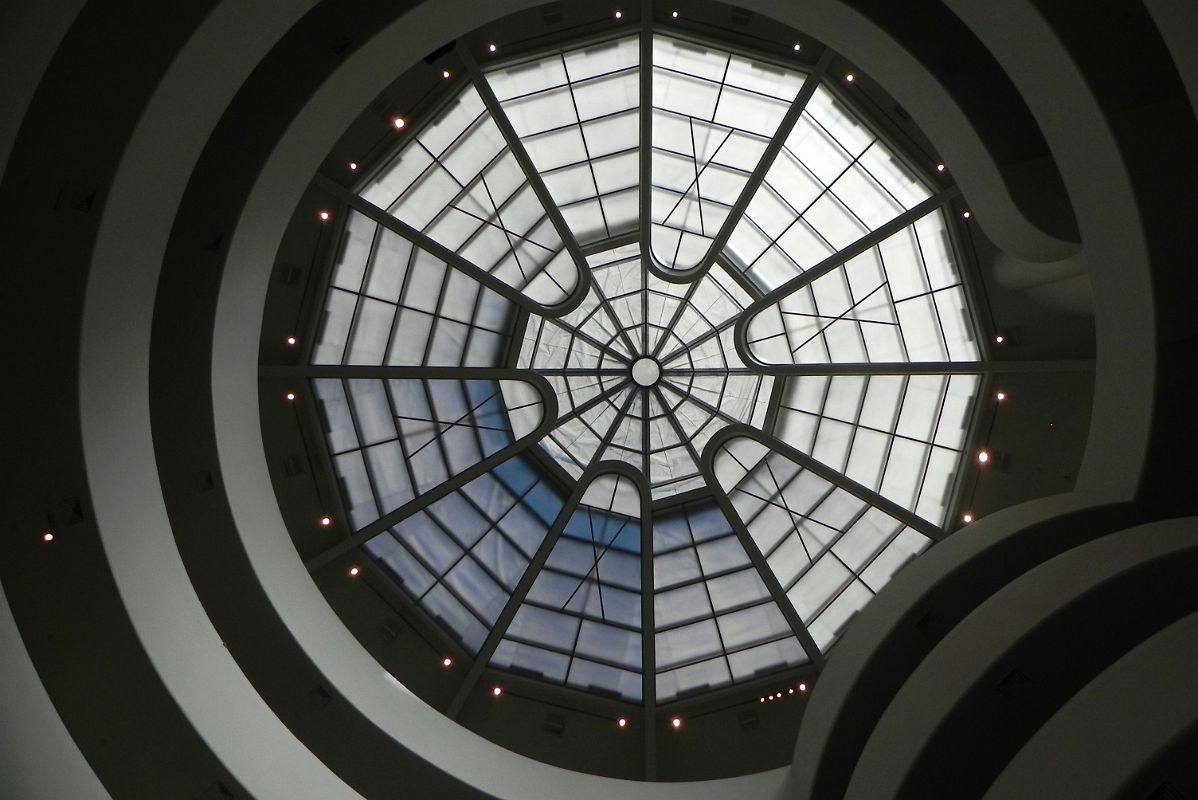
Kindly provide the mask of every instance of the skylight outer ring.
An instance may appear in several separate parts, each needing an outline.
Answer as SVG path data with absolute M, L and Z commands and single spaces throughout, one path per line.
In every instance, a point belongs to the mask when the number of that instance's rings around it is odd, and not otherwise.
M 474 79 L 430 116 L 409 122 L 393 154 L 365 171 L 344 223 L 348 244 L 333 270 L 316 365 L 407 365 L 390 379 L 327 380 L 314 386 L 329 421 L 329 442 L 354 530 L 380 529 L 363 547 L 479 662 L 558 683 L 649 704 L 806 663 L 818 667 L 844 624 L 902 564 L 940 537 L 979 380 L 972 375 L 802 374 L 810 364 L 977 361 L 976 330 L 947 237 L 943 202 L 822 84 L 828 55 L 810 72 L 761 69 L 751 58 L 657 34 L 652 104 L 627 94 L 637 84 L 636 37 L 548 55 L 509 73 L 499 62 L 483 76 L 463 53 Z M 651 185 L 619 183 L 640 148 L 622 146 L 646 112 L 667 129 L 685 119 L 691 142 L 652 140 Z M 663 265 L 635 229 L 647 203 L 654 228 L 679 231 L 677 253 L 710 243 L 701 263 L 676 269 Z M 719 89 L 710 107 L 682 108 L 715 86 Z M 844 263 L 833 263 L 856 243 L 869 243 Z M 949 482 L 930 502 L 924 485 Z M 488 473 L 468 465 L 503 457 Z M 658 375 L 636 367 L 651 358 Z

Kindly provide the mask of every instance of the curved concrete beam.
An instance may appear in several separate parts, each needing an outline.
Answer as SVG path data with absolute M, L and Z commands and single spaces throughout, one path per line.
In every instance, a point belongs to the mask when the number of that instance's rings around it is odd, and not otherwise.
M 1018 575 L 1061 552 L 1110 531 L 1130 517 L 1128 509 L 1098 507 L 1098 499 L 1071 493 L 1037 499 L 990 514 L 936 545 L 900 571 L 881 593 L 880 601 L 867 604 L 830 653 L 830 665 L 813 691 L 796 743 L 794 760 L 784 797 L 807 800 L 843 795 L 858 757 L 876 723 L 901 687 L 936 643 L 971 610 Z
M 801 4 L 775 0 L 742 0 L 741 5 L 815 36 L 879 79 L 889 93 L 910 113 L 952 169 L 953 178 L 963 190 L 978 223 L 1001 249 L 1031 262 L 1052 261 L 1068 257 L 1080 249 L 1079 243 L 1052 237 L 1033 224 L 1015 202 L 997 164 L 971 122 L 943 86 L 909 51 L 868 18 L 840 0 L 808 0 Z
M 1198 614 L 1191 614 L 1157 633 L 1117 661 L 1075 695 L 1028 742 L 1003 771 L 985 795 L 985 800 L 1019 800 L 1030 797 L 1050 797 L 1060 800 L 1092 800 L 1121 797 L 1147 797 L 1157 786 L 1161 776 L 1149 776 L 1145 786 L 1134 786 L 1144 767 L 1181 745 L 1198 730 L 1198 694 L 1193 691 L 1193 678 L 1198 666 Z M 1192 763 L 1192 748 L 1186 760 Z
M 1198 591 L 1187 578 L 1198 561 L 1197 520 L 1191 518 L 1154 523 L 1121 531 L 1073 549 L 1029 571 L 987 600 L 942 639 L 897 693 L 862 751 L 845 796 L 849 800 L 927 796 L 934 791 L 961 798 L 981 795 L 1032 730 L 1084 682 L 1123 653 L 1124 648 L 1198 608 Z M 980 719 L 989 721 L 986 730 L 976 729 Z M 1154 586 L 1170 586 L 1167 591 L 1152 592 Z

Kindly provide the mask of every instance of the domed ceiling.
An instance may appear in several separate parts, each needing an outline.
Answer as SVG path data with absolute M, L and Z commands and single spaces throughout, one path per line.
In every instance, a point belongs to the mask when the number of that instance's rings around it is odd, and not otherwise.
M 954 513 L 957 479 L 979 390 L 979 338 L 949 229 L 948 204 L 956 195 L 933 165 L 917 163 L 886 143 L 851 105 L 854 75 L 830 73 L 831 52 L 813 63 L 742 51 L 667 30 L 630 36 L 617 28 L 615 35 L 506 60 L 500 47 L 456 52 L 466 75 L 445 70 L 443 95 L 422 114 L 389 118 L 393 146 L 373 161 L 348 165 L 355 182 L 327 221 L 339 237 L 309 371 L 353 538 L 477 663 L 647 706 L 800 665 L 819 665 L 845 625 L 902 566 L 941 536 Z

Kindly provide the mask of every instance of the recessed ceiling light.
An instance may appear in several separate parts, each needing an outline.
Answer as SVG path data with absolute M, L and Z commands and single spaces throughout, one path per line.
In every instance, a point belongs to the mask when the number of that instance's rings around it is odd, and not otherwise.
M 970 211 L 966 210 L 967 211 L 964 211 L 962 215 L 964 219 L 970 219 L 972 215 Z
M 621 11 L 617 10 L 614 14 L 616 20 L 622 19 L 622 15 L 623 16 Z
M 402 117 L 393 117 L 392 124 L 395 129 L 400 130 L 406 127 L 406 120 Z
M 996 400 L 1000 402 L 1005 400 L 1007 396 L 1005 392 L 1001 391 L 998 391 L 995 396 Z
M 321 526 L 326 527 L 330 526 L 332 523 L 332 519 L 329 515 L 325 515 L 320 518 L 319 522 Z
M 452 666 L 453 662 L 452 658 L 448 657 L 444 657 L 442 660 L 442 666 L 447 668 Z
M 296 398 L 296 394 L 293 392 L 289 392 L 285 394 L 285 399 L 288 401 L 294 401 Z
M 488 45 L 488 51 L 491 53 L 495 53 L 497 50 L 497 45 L 494 43 L 492 43 Z
M 495 697 L 499 697 L 503 693 L 503 689 L 499 686 L 495 686 L 492 690 L 492 695 Z
M 801 682 L 797 685 L 800 692 L 806 692 L 808 688 L 808 684 L 805 682 Z
M 939 172 L 944 172 L 946 169 L 946 165 L 943 163 L 938 163 L 936 166 L 936 170 Z
M 444 79 L 448 79 L 452 76 L 449 70 L 443 70 L 442 73 L 442 78 Z
M 977 457 L 978 462 L 983 464 L 988 463 L 991 457 L 987 450 L 982 450 L 978 452 Z
M 331 214 L 326 210 L 321 210 L 318 214 L 318 218 L 323 222 L 327 222 L 331 218 Z
M 289 336 L 286 340 L 287 345 L 291 346 L 295 346 L 297 343 L 297 338 L 293 336 Z
M 360 573 L 360 568 L 357 566 L 353 566 L 348 570 L 348 574 L 352 577 L 357 577 Z
M 796 42 L 793 46 L 793 51 L 798 53 L 801 49 L 801 44 Z
M 1001 335 L 996 335 L 995 340 L 996 343 L 1000 344 L 1004 343 L 1005 339 L 1004 335 L 999 334 Z
M 972 523 L 975 520 L 972 514 L 967 512 L 962 515 L 962 521 L 966 524 Z
M 679 12 L 675 10 L 675 11 L 672 12 L 672 18 L 677 19 L 679 16 Z
M 855 74 L 851 72 L 846 74 L 845 79 L 847 82 L 851 83 L 855 81 Z
M 348 162 L 348 168 L 352 171 L 356 171 L 359 167 L 358 163 L 354 161 Z
M 675 729 L 679 729 L 682 725 L 682 719 L 679 717 L 673 717 L 670 722 L 671 726 Z
M 51 531 L 45 531 L 42 535 L 42 540 L 45 542 L 52 542 L 55 538 L 55 534 Z
M 626 727 L 628 723 L 627 719 L 623 717 L 617 718 L 617 726 L 622 729 Z

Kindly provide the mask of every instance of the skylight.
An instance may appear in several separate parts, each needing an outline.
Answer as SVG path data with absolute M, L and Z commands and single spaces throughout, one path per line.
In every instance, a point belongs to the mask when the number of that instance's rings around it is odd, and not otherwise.
M 862 120 L 825 77 L 829 59 L 793 66 L 646 29 L 642 34 L 575 47 L 480 70 L 460 47 L 472 79 L 452 87 L 433 113 L 408 120 L 395 149 L 360 170 L 362 184 L 337 218 L 340 234 L 311 368 L 333 464 L 357 542 L 480 664 L 648 705 L 804 664 L 818 666 L 847 623 L 901 567 L 944 533 L 985 366 L 950 237 L 945 193 L 920 176 Z

